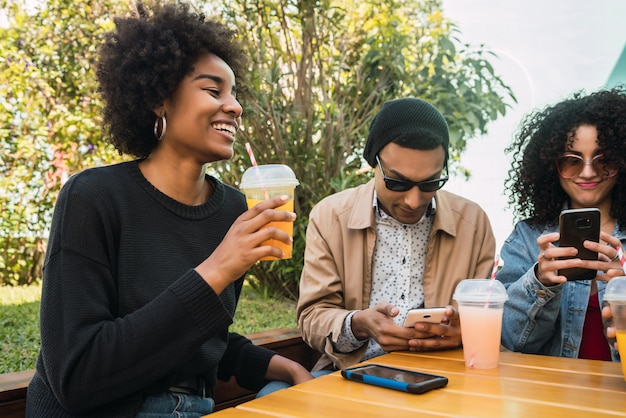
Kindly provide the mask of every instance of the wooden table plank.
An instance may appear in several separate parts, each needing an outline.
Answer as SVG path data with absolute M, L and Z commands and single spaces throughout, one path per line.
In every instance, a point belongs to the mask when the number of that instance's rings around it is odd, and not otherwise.
M 213 418 L 217 416 L 221 418 L 263 418 L 276 417 L 281 416 L 274 413 L 266 413 L 258 411 L 250 411 L 233 407 L 224 409 L 205 416 L 207 418 Z
M 267 396 L 240 405 L 235 409 L 250 412 L 257 412 L 274 413 L 282 417 L 294 417 L 313 418 L 326 417 L 330 418 L 339 417 L 351 418 L 349 417 L 372 418 L 402 416 L 415 412 L 415 410 L 379 402 L 365 402 L 360 398 L 354 398 L 343 396 L 335 396 L 322 393 L 294 390 L 290 389 L 279 391 Z M 425 410 L 420 413 L 420 418 L 430 418 L 453 417 L 449 414 L 435 414 Z
M 584 372 L 595 374 L 603 374 L 623 377 L 620 363 L 616 362 L 593 360 L 586 360 L 547 356 L 517 353 L 506 351 L 500 353 L 499 365 L 507 364 L 519 367 L 538 368 L 538 369 L 549 368 L 567 373 Z M 395 359 L 404 358 L 408 361 L 414 361 L 419 362 L 419 359 L 440 359 L 459 362 L 464 364 L 462 350 L 445 351 L 425 353 L 399 352 L 390 353 L 385 355 L 385 361 L 394 361 Z
M 551 364 L 551 357 L 525 355 L 526 362 L 513 363 L 508 356 L 510 361 L 501 361 L 497 369 L 476 369 L 466 368 L 463 361 L 455 358 L 439 358 L 430 356 L 410 355 L 393 353 L 385 357 L 385 364 L 396 367 L 444 375 L 450 379 L 452 375 L 465 375 L 489 377 L 499 380 L 511 379 L 525 381 L 532 383 L 553 385 L 592 390 L 615 392 L 623 394 L 626 389 L 626 383 L 621 374 L 621 368 L 619 363 L 596 361 L 568 362 Z M 537 363 L 537 357 L 541 357 L 544 365 Z M 367 363 L 377 363 L 377 359 L 372 359 Z
M 621 368 L 618 363 L 598 361 L 579 361 L 575 359 L 564 359 L 541 356 L 521 355 L 517 353 L 503 353 L 499 368 L 485 370 L 466 368 L 460 358 L 455 355 L 443 357 L 412 355 L 394 353 L 386 356 L 383 362 L 388 365 L 443 375 L 449 378 L 450 382 L 446 389 L 473 394 L 480 388 L 481 395 L 509 399 L 521 398 L 526 402 L 557 404 L 561 403 L 566 405 L 592 409 L 604 409 L 615 412 L 626 412 L 626 383 L 621 375 Z M 375 358 L 368 362 L 377 362 Z
M 483 396 L 451 391 L 443 389 L 432 391 L 423 395 L 413 395 L 387 389 L 347 381 L 340 377 L 324 376 L 316 379 L 316 387 L 307 386 L 309 382 L 287 390 L 279 391 L 267 396 L 240 405 L 236 409 L 248 412 L 273 413 L 282 417 L 346 417 L 357 416 L 362 418 L 417 416 L 428 418 L 433 417 L 479 417 L 496 418 L 521 416 L 532 417 L 570 418 L 574 416 L 597 417 L 625 416 L 624 412 L 608 411 L 603 408 L 589 408 L 569 407 L 565 408 L 561 405 L 546 403 L 532 403 L 520 398 Z M 333 383 L 328 384 L 333 377 Z
M 516 353 L 502 352 L 498 369 L 481 370 L 464 367 L 462 349 L 432 353 L 396 352 L 373 359 L 365 363 L 375 363 L 443 375 L 449 378 L 448 386 L 420 395 L 416 395 L 349 381 L 336 372 L 240 405 L 235 409 L 251 416 L 316 417 L 401 417 L 407 415 L 425 417 L 532 417 L 569 418 L 576 416 L 597 417 L 626 416 L 626 385 L 619 363 L 527 355 Z

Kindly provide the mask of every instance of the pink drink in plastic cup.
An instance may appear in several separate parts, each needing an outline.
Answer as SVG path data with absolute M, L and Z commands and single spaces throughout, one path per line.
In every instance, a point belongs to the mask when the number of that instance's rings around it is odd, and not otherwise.
M 484 369 L 491 368 L 496 368 L 498 364 L 502 323 L 503 309 L 503 303 L 491 304 L 485 309 L 484 304 L 459 303 L 459 311 L 461 320 L 462 338 L 465 362 L 467 367 Z
M 501 341 L 502 322 L 504 303 L 508 298 L 505 287 L 497 280 L 469 279 L 462 281 L 458 284 L 453 297 L 457 301 L 459 310 L 464 356 L 466 367 L 482 369 L 498 368 L 498 363 Z

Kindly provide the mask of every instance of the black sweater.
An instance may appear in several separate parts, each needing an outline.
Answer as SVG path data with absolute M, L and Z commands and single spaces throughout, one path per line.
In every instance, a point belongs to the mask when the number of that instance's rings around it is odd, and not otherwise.
M 243 277 L 218 295 L 193 269 L 214 251 L 234 221 L 246 208 L 245 199 L 239 191 L 207 176 L 216 189 L 208 203 L 198 206 L 187 206 L 168 197 L 153 187 L 141 174 L 136 161 L 83 171 L 72 176 L 60 192 L 53 218 L 44 268 L 41 307 L 41 349 L 37 363 L 37 371 L 29 387 L 27 402 L 27 417 L 113 416 L 134 416 L 146 395 L 165 391 L 173 382 L 189 376 L 202 375 L 209 386 L 213 386 L 218 378 L 225 380 L 234 375 L 242 386 L 255 390 L 262 387 L 269 360 L 274 353 L 254 345 L 242 336 L 228 332 L 243 282 Z

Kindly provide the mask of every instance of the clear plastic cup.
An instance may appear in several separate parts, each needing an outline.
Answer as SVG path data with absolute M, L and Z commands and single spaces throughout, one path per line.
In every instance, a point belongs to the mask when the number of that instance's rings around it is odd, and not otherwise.
M 466 367 L 481 369 L 497 368 L 501 343 L 502 322 L 504 303 L 508 298 L 506 290 L 502 283 L 494 279 L 467 279 L 462 281 L 457 285 L 453 298 L 457 301 L 459 310 L 464 357 Z
M 299 183 L 295 176 L 294 172 L 286 165 L 274 164 L 267 164 L 250 167 L 245 171 L 240 184 L 240 188 L 246 196 L 248 208 L 251 208 L 257 204 L 272 197 L 283 195 L 289 196 L 289 200 L 282 206 L 276 209 L 294 212 L 294 196 L 295 188 Z M 284 255 L 283 259 L 287 259 L 292 257 L 292 245 L 275 240 L 267 240 L 261 245 L 269 245 L 279 248 L 283 251 Z M 293 235 L 293 222 L 273 222 L 267 225 L 273 226 L 281 229 L 288 233 L 291 238 Z M 261 258 L 261 260 L 276 260 L 278 258 L 269 256 Z
M 609 303 L 612 314 L 613 325 L 616 330 L 618 349 L 621 360 L 622 371 L 626 382 L 626 276 L 614 277 L 607 284 L 604 295 L 603 300 Z

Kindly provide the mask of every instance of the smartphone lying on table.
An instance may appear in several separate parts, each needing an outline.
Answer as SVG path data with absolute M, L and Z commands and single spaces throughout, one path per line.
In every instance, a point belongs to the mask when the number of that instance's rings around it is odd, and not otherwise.
M 341 370 L 342 376 L 349 380 L 401 391 L 416 394 L 421 394 L 434 389 L 445 387 L 448 382 L 448 378 L 441 376 L 375 364 L 374 363 Z
M 436 307 L 434 308 L 430 308 L 412 309 L 408 311 L 407 316 L 404 322 L 404 327 L 414 327 L 415 323 L 417 322 L 440 323 L 442 320 L 445 313 L 446 307 Z
M 598 253 L 590 250 L 583 246 L 583 242 L 587 240 L 599 242 L 600 226 L 600 211 L 596 208 L 588 208 L 584 209 L 571 209 L 562 211 L 559 218 L 559 230 L 560 234 L 559 247 L 576 247 L 579 253 L 573 257 L 563 257 L 560 259 L 577 258 L 585 260 L 598 260 Z M 568 281 L 579 280 L 590 280 L 596 277 L 597 271 L 592 269 L 578 268 L 559 269 L 558 274 L 566 277 Z

